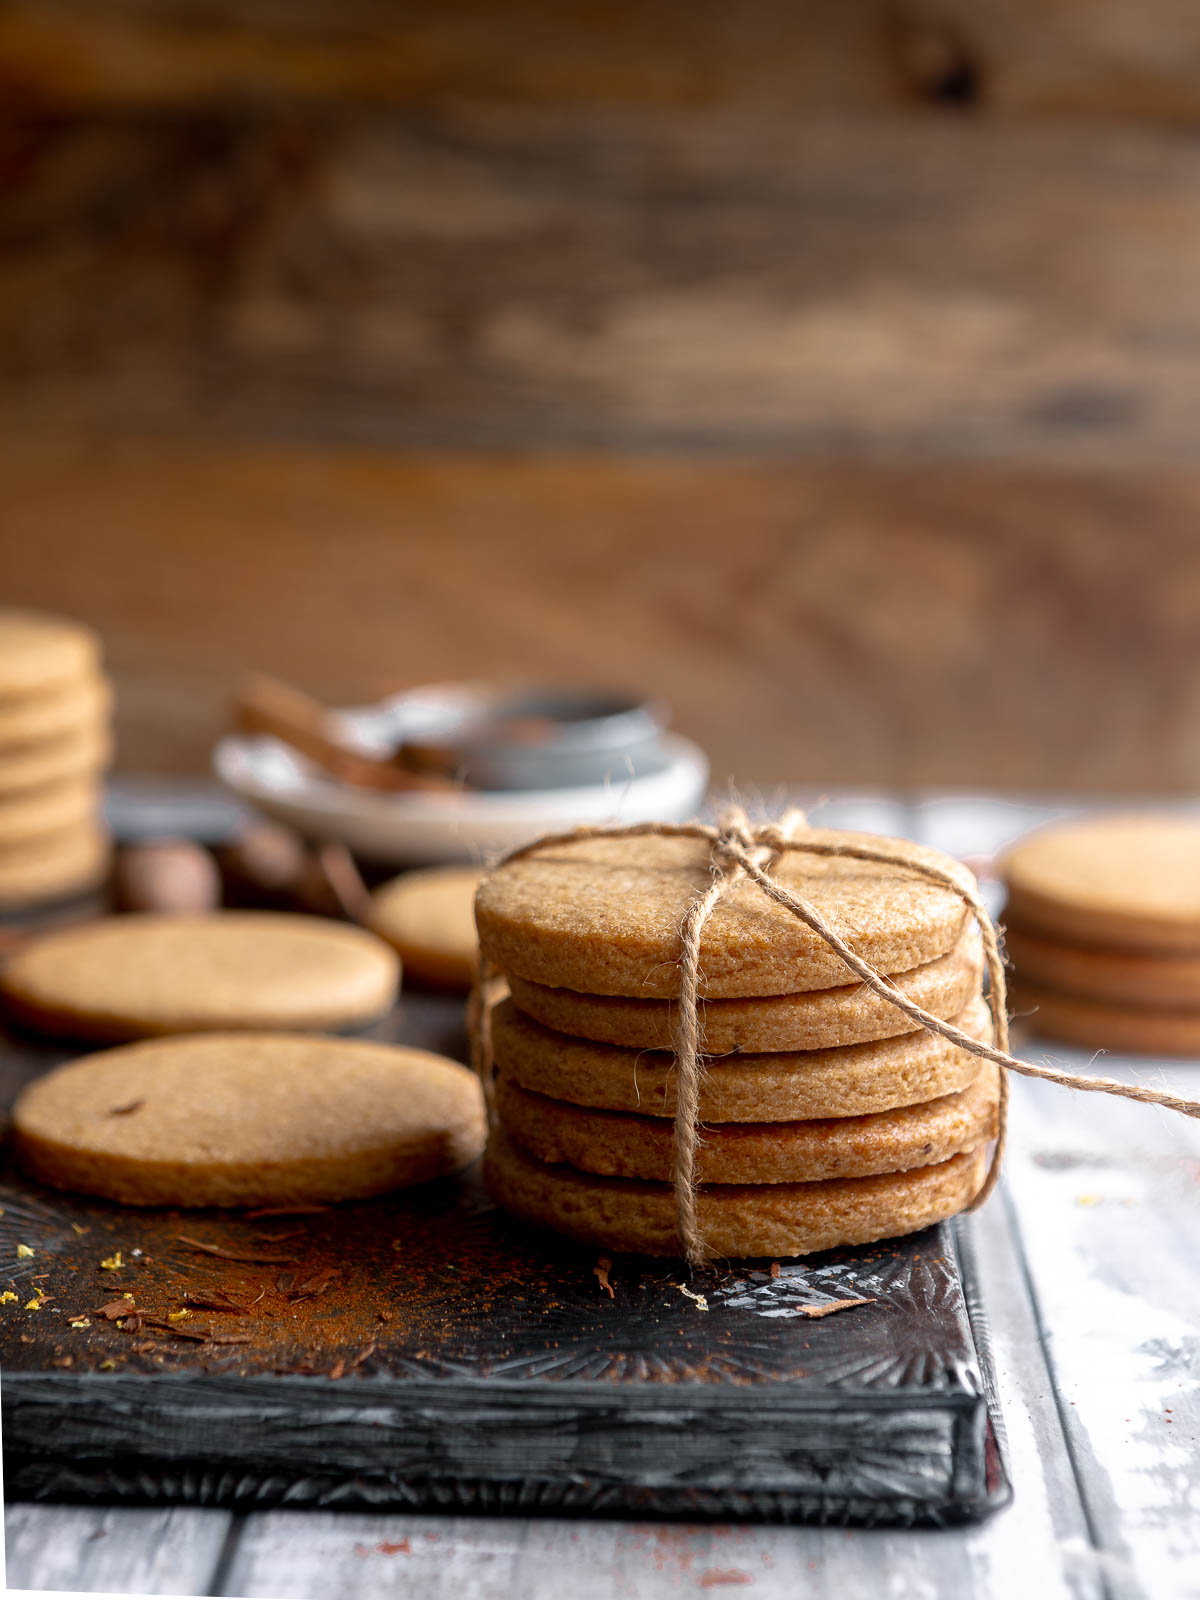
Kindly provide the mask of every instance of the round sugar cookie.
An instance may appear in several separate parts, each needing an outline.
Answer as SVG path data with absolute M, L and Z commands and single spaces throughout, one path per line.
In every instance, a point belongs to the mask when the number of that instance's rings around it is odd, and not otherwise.
M 914 1231 L 962 1211 L 980 1190 L 985 1176 L 985 1150 L 981 1147 L 941 1163 L 892 1174 L 808 1183 L 705 1186 L 698 1194 L 698 1222 L 709 1250 L 726 1258 L 802 1256 L 842 1245 L 861 1244 Z M 499 1204 L 523 1220 L 564 1233 L 607 1250 L 670 1256 L 681 1254 L 673 1190 L 665 1184 L 587 1174 L 566 1165 L 548 1165 L 523 1152 L 499 1130 L 492 1131 L 484 1157 L 484 1174 L 490 1191 Z
M 483 880 L 475 902 L 482 953 L 506 973 L 545 985 L 598 995 L 670 999 L 679 993 L 681 926 L 690 902 L 711 883 L 711 855 L 705 839 L 649 836 L 574 839 L 500 866 Z M 824 857 L 795 850 L 784 853 L 772 871 L 776 880 L 812 903 L 860 956 L 884 973 L 906 971 L 946 953 L 959 939 L 967 913 L 959 894 L 896 865 Z M 854 975 L 820 937 L 748 880 L 733 885 L 716 905 L 704 926 L 701 948 L 702 992 L 710 998 L 782 995 L 854 982 Z M 817 844 L 852 844 L 910 855 L 973 887 L 975 878 L 961 864 L 933 849 L 859 833 L 810 829 L 803 838 Z
M 980 1059 L 942 1039 L 922 1031 L 852 1046 L 793 1053 L 733 1054 L 708 1060 L 702 1080 L 699 1117 L 706 1123 L 783 1122 L 864 1115 L 927 1101 L 964 1089 L 979 1073 Z M 667 1052 L 640 1051 L 564 1036 L 538 1024 L 506 1000 L 492 1014 L 492 1041 L 496 1066 L 523 1089 L 576 1105 L 663 1118 L 674 1116 L 676 1075 L 673 1057 Z M 992 1040 L 991 1014 L 978 996 L 952 1020 L 975 1039 Z
M 696 1153 L 697 1181 L 718 1184 L 777 1184 L 891 1173 L 937 1164 L 996 1137 L 999 1068 L 986 1062 L 969 1088 L 933 1101 L 864 1116 L 812 1120 L 704 1125 Z M 673 1124 L 666 1120 L 620 1112 L 584 1108 L 527 1091 L 501 1073 L 496 1084 L 496 1113 L 510 1139 L 541 1161 L 608 1176 L 671 1182 L 674 1157 Z
M 1018 981 L 1111 1005 L 1200 1011 L 1200 954 L 1162 954 L 1142 955 L 1072 945 L 1011 923 L 1005 931 L 1006 950 Z
M 111 848 L 107 833 L 98 822 L 91 821 L 0 850 L 0 909 L 12 909 L 89 892 L 102 884 L 108 873 Z
M 97 725 L 83 727 L 58 736 L 6 749 L 0 753 L 0 797 L 41 789 L 51 785 L 89 777 L 95 780 L 111 759 L 111 738 L 106 728 Z
M 153 1035 L 247 1028 L 340 1028 L 363 1024 L 385 1013 L 396 998 L 400 964 L 393 950 L 367 931 L 321 918 L 270 912 L 219 911 L 193 915 L 139 913 L 111 917 L 44 935 L 17 953 L 0 978 L 0 991 L 17 1021 L 54 1036 L 113 1042 Z
M 0 851 L 12 850 L 28 841 L 50 834 L 61 833 L 98 818 L 101 806 L 101 794 L 97 782 L 86 778 L 76 778 L 14 795 L 0 794 Z
M 0 613 L 0 700 L 32 694 L 95 673 L 100 662 L 99 640 L 91 629 L 73 620 L 30 610 L 2 609 Z
M 146 1041 L 85 1057 L 36 1080 L 21 1093 L 13 1112 L 13 1151 L 24 1170 L 40 1182 L 133 1205 L 184 1206 L 280 1205 L 358 1199 L 450 1174 L 474 1160 L 484 1143 L 486 1121 L 476 1076 L 456 1063 L 427 1052 L 374 1043 L 300 1035 L 224 1033 Z
M 744 1052 L 805 1051 L 852 1044 L 914 1031 L 919 1026 L 865 985 L 858 983 L 792 995 L 706 1001 L 700 1011 L 706 1051 L 713 1055 Z M 671 1002 L 585 994 L 534 984 L 510 974 L 508 979 L 513 1000 L 522 1011 L 556 1031 L 636 1049 L 662 1050 L 672 1048 L 675 1007 Z M 895 986 L 924 1009 L 943 1019 L 957 1014 L 980 989 L 982 974 L 981 946 L 970 929 L 951 953 L 893 978 Z
M 98 676 L 79 680 L 26 698 L 0 701 L 0 761 L 9 747 L 22 748 L 37 741 L 54 739 L 91 728 L 107 719 L 111 712 L 112 696 L 107 683 Z
M 1034 1035 L 1089 1049 L 1155 1056 L 1200 1056 L 1200 1011 L 1171 1011 L 1116 1004 L 1108 1005 L 1096 1000 L 1074 997 L 1024 981 L 1013 987 L 1013 1011 Z
M 1014 844 L 1000 860 L 999 870 L 1008 888 L 1007 912 L 1014 921 L 1070 943 L 1142 953 L 1200 952 L 1200 817 L 1150 813 L 1104 815 L 1072 819 L 1039 829 Z
M 366 924 L 399 952 L 406 976 L 432 986 L 464 990 L 471 987 L 478 964 L 478 944 L 474 916 L 474 897 L 483 873 L 480 868 L 448 867 L 407 873 L 381 886 L 372 894 Z

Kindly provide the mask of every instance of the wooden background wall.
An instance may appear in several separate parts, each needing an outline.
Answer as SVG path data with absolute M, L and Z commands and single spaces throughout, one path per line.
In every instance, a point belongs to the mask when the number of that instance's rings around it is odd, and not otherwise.
M 488 671 L 634 682 L 661 690 L 725 775 L 766 787 L 778 781 L 1190 791 L 1200 779 L 1200 10 L 1168 0 L 849 0 L 838 7 L 790 0 L 625 0 L 553 5 L 537 0 L 9 0 L 0 13 L 0 549 L 5 597 L 86 614 L 104 628 L 120 686 L 123 760 L 139 767 L 202 768 L 229 689 L 247 666 L 270 666 L 331 697 L 360 697 L 407 682 Z

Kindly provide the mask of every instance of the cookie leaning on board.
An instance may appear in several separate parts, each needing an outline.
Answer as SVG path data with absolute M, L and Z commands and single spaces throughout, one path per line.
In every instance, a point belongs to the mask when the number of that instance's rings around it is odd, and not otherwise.
M 996 1133 L 997 1069 L 920 1032 L 899 1010 L 877 1003 L 824 940 L 745 880 L 720 897 L 703 927 L 700 950 L 702 1021 L 733 1006 L 754 1049 L 777 1062 L 757 1097 L 746 1057 L 709 1057 L 702 1092 L 739 1107 L 739 1118 L 704 1124 L 697 1152 L 700 1226 L 712 1251 L 729 1256 L 794 1255 L 896 1235 L 947 1217 L 970 1203 L 984 1182 L 986 1146 Z M 655 1046 L 667 1044 L 680 984 L 680 928 L 690 905 L 711 880 L 710 845 L 702 838 L 642 834 L 557 841 L 500 866 L 480 886 L 475 907 L 483 957 L 511 978 L 512 1009 L 492 1032 L 498 1094 L 484 1170 L 496 1199 L 524 1218 L 612 1248 L 674 1255 L 680 1248 L 674 1195 L 665 1164 L 672 1071 L 669 1054 L 648 1061 L 648 1095 L 637 1111 L 612 1112 L 612 1084 L 638 1085 L 642 1053 L 614 1041 L 653 1018 Z M 979 1003 L 980 970 L 961 895 L 899 865 L 790 852 L 772 867 L 776 879 L 809 901 L 879 970 L 920 986 L 922 970 L 956 955 L 970 974 L 969 989 L 945 985 L 941 1015 L 955 1018 Z M 896 847 L 971 886 L 967 869 L 941 853 L 897 841 L 817 831 L 808 838 Z M 825 1016 L 819 1049 L 798 1049 L 777 1021 L 790 1015 Z M 863 1042 L 908 1036 L 906 1090 L 888 1082 L 892 1050 L 863 1053 Z M 843 1102 L 820 1101 L 834 1135 L 812 1117 L 814 1079 L 847 1086 Z M 529 1088 L 527 1013 L 537 1011 L 542 1071 L 536 1089 Z M 883 1114 L 861 1111 L 864 1092 L 891 1103 Z M 738 1081 L 727 1097 L 719 1087 L 726 1071 Z M 988 1027 L 978 1011 L 970 1011 L 974 1029 Z M 951 1092 L 938 1094 L 948 1066 Z M 553 1067 L 557 1034 L 561 1082 Z
M 484 1140 L 484 1113 L 479 1081 L 466 1067 L 428 1052 L 366 1041 L 291 1034 L 230 1032 L 148 1040 L 85 1057 L 35 1080 L 19 1095 L 12 1117 L 12 1143 L 19 1164 L 37 1181 L 134 1205 L 201 1207 L 279 1206 L 356 1200 L 452 1174 L 476 1159 Z

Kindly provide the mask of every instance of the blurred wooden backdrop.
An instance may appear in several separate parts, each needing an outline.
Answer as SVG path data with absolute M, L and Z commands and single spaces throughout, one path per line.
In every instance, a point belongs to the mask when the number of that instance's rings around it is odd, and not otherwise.
M 1172 0 L 849 0 L 838 7 L 791 0 L 621 0 L 557 5 L 531 0 L 9 0 L 0 11 L 0 550 L 6 599 L 76 611 L 104 628 L 119 681 L 123 760 L 140 767 L 199 769 L 241 670 L 268 666 L 332 697 L 359 697 L 408 682 L 489 671 L 640 684 L 663 692 L 724 775 L 764 788 L 779 781 L 1187 791 L 1200 786 L 1200 9 Z

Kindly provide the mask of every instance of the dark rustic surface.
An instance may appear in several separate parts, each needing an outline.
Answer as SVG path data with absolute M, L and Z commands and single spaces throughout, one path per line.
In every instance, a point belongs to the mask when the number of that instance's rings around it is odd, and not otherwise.
M 396 1504 L 880 1522 L 951 1521 L 982 1514 L 1008 1492 L 986 1416 L 985 1388 L 951 1229 L 772 1269 L 769 1262 L 729 1265 L 689 1283 L 675 1263 L 616 1257 L 608 1295 L 596 1273 L 597 1253 L 522 1226 L 491 1207 L 474 1176 L 311 1215 L 248 1218 L 215 1212 L 141 1211 L 42 1190 L 9 1170 L 0 1191 L 0 1277 L 13 1299 L 0 1309 L 6 1487 L 9 1495 L 220 1504 Z M 461 1051 L 461 1002 L 416 995 L 383 1034 Z M 29 1045 L 3 1056 L 6 1095 L 55 1057 Z M 854 1297 L 873 1302 L 810 1320 L 804 1311 Z

